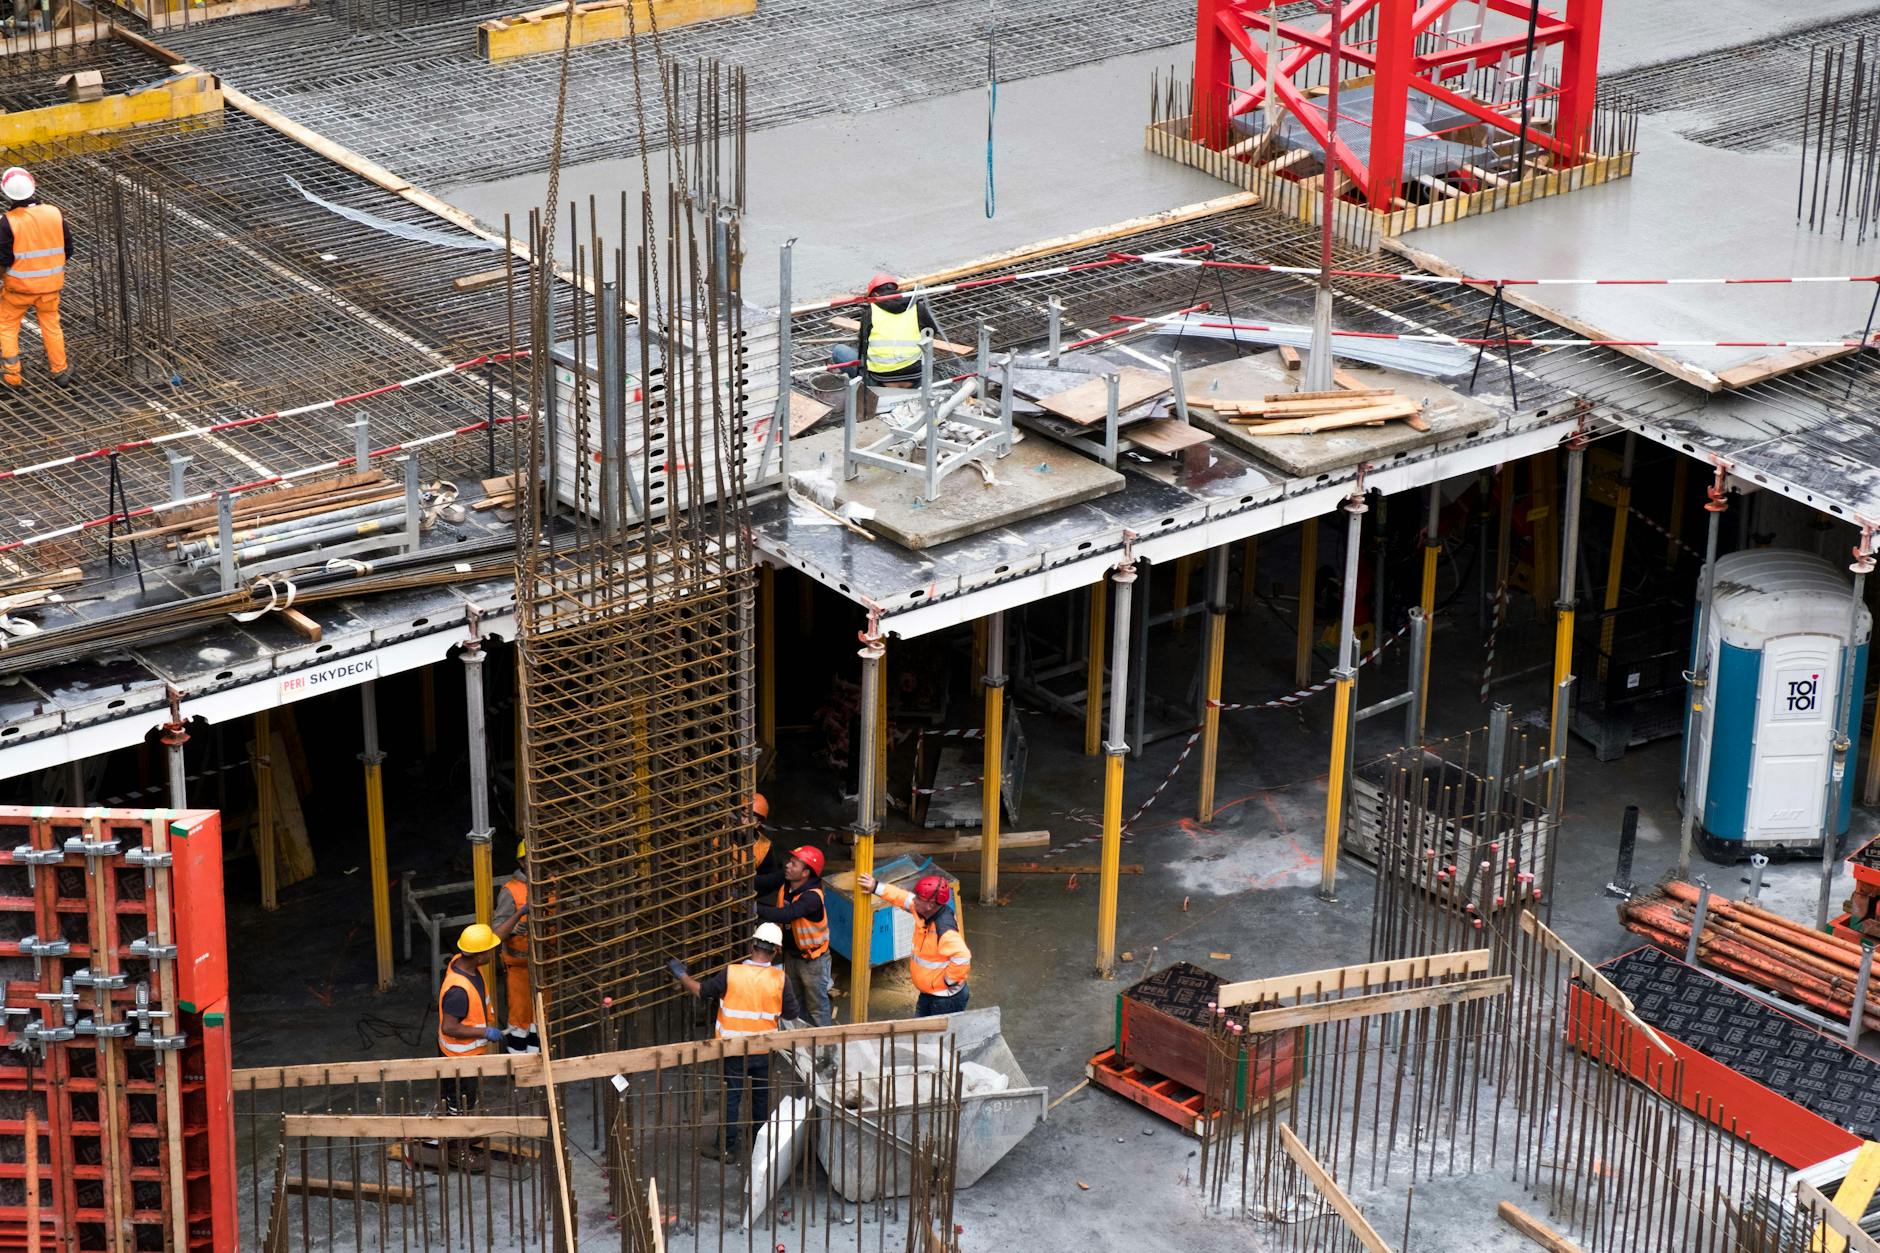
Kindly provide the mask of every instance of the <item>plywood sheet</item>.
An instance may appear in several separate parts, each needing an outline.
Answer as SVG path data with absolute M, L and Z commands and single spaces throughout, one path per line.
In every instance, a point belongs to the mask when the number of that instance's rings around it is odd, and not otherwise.
M 1039 398 L 1038 403 L 1047 410 L 1067 419 L 1085 425 L 1104 420 L 1108 407 L 1107 382 L 1100 377 L 1059 393 Z M 1119 412 L 1158 396 L 1170 389 L 1170 379 L 1166 374 L 1134 367 L 1123 367 L 1117 371 L 1119 377 L 1117 405 Z
M 1211 441 L 1215 437 L 1210 432 L 1175 418 L 1164 418 L 1133 424 L 1127 429 L 1126 436 L 1135 445 L 1156 452 L 1172 455 L 1184 449 Z

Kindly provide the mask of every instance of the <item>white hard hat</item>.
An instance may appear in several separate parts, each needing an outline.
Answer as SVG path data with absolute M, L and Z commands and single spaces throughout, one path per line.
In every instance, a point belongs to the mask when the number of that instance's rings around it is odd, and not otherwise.
M 17 203 L 31 199 L 36 194 L 36 181 L 30 172 L 21 167 L 13 166 L 0 173 L 0 191 L 7 199 Z
M 781 928 L 774 922 L 764 922 L 759 924 L 755 931 L 753 938 L 754 942 L 768 944 L 774 947 L 781 949 L 783 942 L 783 936 Z

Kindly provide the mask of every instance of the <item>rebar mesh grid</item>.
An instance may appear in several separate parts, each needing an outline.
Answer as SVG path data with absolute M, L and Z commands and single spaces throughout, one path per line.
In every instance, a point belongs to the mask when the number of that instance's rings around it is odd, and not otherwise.
M 571 376 L 585 383 L 563 393 L 552 360 L 548 303 L 556 281 L 536 269 L 529 291 L 532 423 L 524 480 L 538 488 L 519 495 L 518 614 L 522 674 L 524 818 L 532 882 L 540 884 L 542 936 L 530 951 L 534 977 L 549 1006 L 549 1038 L 559 1050 L 613 1047 L 629 1033 L 663 1039 L 684 1026 L 673 1007 L 686 995 L 665 969 L 674 957 L 699 966 L 729 960 L 740 945 L 749 872 L 754 566 L 746 518 L 747 361 L 736 269 L 741 252 L 732 188 L 742 177 L 737 164 L 691 181 L 680 170 L 666 197 L 664 237 L 656 237 L 651 188 L 643 189 L 635 253 L 601 247 L 595 222 L 571 208 L 567 225 L 586 286 L 571 291 Z M 569 453 L 575 501 L 617 502 L 559 523 L 550 507 L 549 476 Z M 701 115 L 735 141 L 744 135 L 741 83 L 712 76 L 726 94 Z M 551 214 L 529 225 L 535 256 L 548 256 L 555 227 Z M 637 286 L 635 307 L 664 317 L 630 323 L 626 288 Z M 648 454 L 622 455 L 629 443 Z

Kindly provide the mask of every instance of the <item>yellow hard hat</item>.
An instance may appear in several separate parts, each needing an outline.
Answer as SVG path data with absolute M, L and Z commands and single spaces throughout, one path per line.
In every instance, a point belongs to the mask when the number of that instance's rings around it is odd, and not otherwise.
M 515 855 L 518 862 L 522 861 L 526 858 L 527 850 L 526 840 L 518 842 Z
M 497 948 L 501 942 L 490 927 L 482 923 L 474 923 L 465 927 L 458 938 L 457 946 L 460 952 L 467 955 L 479 955 Z

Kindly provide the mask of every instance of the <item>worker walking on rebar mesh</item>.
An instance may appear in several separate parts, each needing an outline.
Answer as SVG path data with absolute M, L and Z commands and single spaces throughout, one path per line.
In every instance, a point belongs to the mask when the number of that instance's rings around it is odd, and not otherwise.
M 938 874 L 920 877 L 912 892 L 864 874 L 857 877 L 859 887 L 914 915 L 915 925 L 909 969 L 917 992 L 916 1015 L 922 1017 L 963 1012 L 968 1006 L 971 957 L 952 904 L 952 890 L 949 881 Z
M 690 995 L 718 1000 L 715 1036 L 731 1042 L 743 1041 L 750 1051 L 734 1056 L 728 1052 L 722 1061 L 727 1096 L 718 1142 L 699 1146 L 700 1155 L 729 1164 L 741 1161 L 749 1133 L 769 1118 L 769 1055 L 767 1044 L 752 1038 L 777 1030 L 781 1022 L 801 1018 L 801 1009 L 778 962 L 783 943 L 782 931 L 774 922 L 757 925 L 746 960 L 700 979 L 691 976 L 682 960 L 673 957 L 667 965 L 676 980 Z
M 67 358 L 59 311 L 65 269 L 73 251 L 70 230 L 60 210 L 40 200 L 32 173 L 16 165 L 0 173 L 0 193 L 11 204 L 0 223 L 0 265 L 4 265 L 4 283 L 0 290 L 0 356 L 3 360 L 5 385 L 15 388 L 23 384 L 20 341 L 22 320 L 29 309 L 35 312 L 53 381 L 67 385 L 73 374 Z

